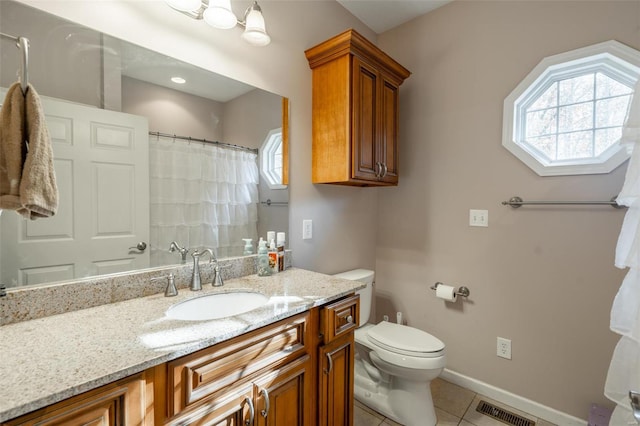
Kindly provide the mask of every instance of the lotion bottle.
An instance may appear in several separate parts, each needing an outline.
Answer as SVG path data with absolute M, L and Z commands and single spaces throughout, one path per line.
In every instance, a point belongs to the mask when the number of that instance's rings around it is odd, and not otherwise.
M 285 271 L 285 232 L 277 232 L 277 241 L 276 245 L 278 254 L 278 267 L 279 271 Z
M 278 253 L 276 247 L 275 242 L 272 238 L 268 252 L 269 266 L 271 270 L 272 274 L 277 273 L 279 269 L 278 266 Z

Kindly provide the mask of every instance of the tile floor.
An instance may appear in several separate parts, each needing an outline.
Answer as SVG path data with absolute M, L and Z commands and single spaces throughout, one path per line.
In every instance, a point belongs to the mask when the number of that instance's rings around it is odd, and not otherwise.
M 432 392 L 436 414 L 438 419 L 437 426 L 506 426 L 502 422 L 477 412 L 476 407 L 481 399 L 519 415 L 535 421 L 536 426 L 555 426 L 553 424 L 517 410 L 471 391 L 441 379 L 437 379 L 432 382 Z M 356 401 L 355 405 L 354 426 L 402 426 L 389 419 Z

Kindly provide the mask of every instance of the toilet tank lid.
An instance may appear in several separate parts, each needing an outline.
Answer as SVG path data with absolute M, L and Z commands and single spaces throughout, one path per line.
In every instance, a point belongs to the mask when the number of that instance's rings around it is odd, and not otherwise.
M 366 282 L 372 282 L 375 272 L 371 270 L 363 269 L 356 269 L 332 275 L 339 278 L 355 281 Z

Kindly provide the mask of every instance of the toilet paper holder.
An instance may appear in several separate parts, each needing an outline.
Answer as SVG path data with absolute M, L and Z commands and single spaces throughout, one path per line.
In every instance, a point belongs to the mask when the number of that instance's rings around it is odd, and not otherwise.
M 467 287 L 463 286 L 460 286 L 455 294 L 458 296 L 465 297 L 465 298 L 469 296 L 470 295 L 470 291 Z M 441 282 L 436 282 L 433 286 L 429 287 L 433 290 L 436 290 L 439 285 L 445 285 Z

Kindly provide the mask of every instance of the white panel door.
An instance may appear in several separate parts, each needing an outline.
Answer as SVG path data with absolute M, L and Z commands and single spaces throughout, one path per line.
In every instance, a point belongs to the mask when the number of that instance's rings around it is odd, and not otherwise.
M 60 195 L 58 213 L 53 217 L 31 221 L 22 218 L 14 212 L 4 211 L 0 217 L 1 237 L 0 246 L 0 280 L 9 287 L 62 280 L 149 267 L 149 249 L 141 251 L 134 248 L 139 242 L 149 243 L 148 123 L 145 117 L 104 110 L 47 98 L 41 98 L 52 140 L 57 181 Z

